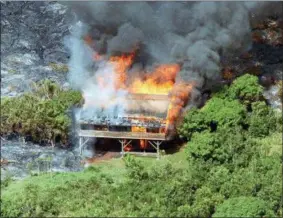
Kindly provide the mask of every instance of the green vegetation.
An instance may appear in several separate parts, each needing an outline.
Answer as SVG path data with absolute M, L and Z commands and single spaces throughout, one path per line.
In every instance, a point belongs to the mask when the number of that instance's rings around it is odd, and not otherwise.
M 75 104 L 79 104 L 82 98 L 80 92 L 71 90 L 67 91 L 62 90 L 59 85 L 49 80 L 45 80 L 38 84 L 34 84 L 33 91 L 18 97 L 1 99 L 1 134 L 8 134 L 12 132 L 17 132 L 24 136 L 31 136 L 33 141 L 37 142 L 48 141 L 53 142 L 59 141 L 65 145 L 67 142 L 67 135 L 71 121 L 66 113 L 69 108 Z
M 253 75 L 248 75 L 244 81 L 240 77 L 229 87 L 224 88 L 228 94 L 223 91 L 214 95 L 202 109 L 195 109 L 188 111 L 183 123 L 179 128 L 180 135 L 188 140 L 187 146 L 178 153 L 164 156 L 159 160 L 136 158 L 127 155 L 124 159 L 114 159 L 109 162 L 98 164 L 78 173 L 50 173 L 37 176 L 32 176 L 22 181 L 9 182 L 3 189 L 2 198 L 1 216 L 30 216 L 45 217 L 72 216 L 76 217 L 85 216 L 109 216 L 113 217 L 128 216 L 145 217 L 149 216 L 194 217 L 282 217 L 281 188 L 282 131 L 277 114 L 270 109 L 261 98 L 254 98 L 251 93 L 256 93 L 263 88 L 257 83 L 248 84 L 255 86 L 240 92 L 236 96 L 228 93 L 236 93 L 235 87 L 241 87 L 238 83 L 254 80 Z
M 8 73 L 12 74 L 16 74 L 17 71 L 13 69 L 10 69 L 9 68 Z
M 215 217 L 263 217 L 261 216 L 275 217 L 274 213 L 267 206 L 264 201 L 253 197 L 235 197 L 237 198 L 232 198 L 227 200 L 216 209 L 216 213 L 212 216 Z
M 280 80 L 277 84 L 279 87 L 278 95 L 282 103 L 283 101 L 283 80 Z
M 228 93 L 232 99 L 239 99 L 243 101 L 248 101 L 248 102 L 252 101 L 252 102 L 260 99 L 261 98 L 262 98 L 263 91 L 263 87 L 258 84 L 258 80 L 259 80 L 257 76 L 253 76 L 249 74 L 246 74 L 238 78 L 234 81 L 229 89 Z
M 243 124 L 245 120 L 245 108 L 238 100 L 234 100 L 229 101 L 216 97 L 209 100 L 203 108 L 199 110 L 197 109 L 193 109 L 186 115 L 184 119 L 184 123 L 179 130 L 180 135 L 189 139 L 194 132 L 201 132 L 205 130 L 209 130 L 213 131 L 217 127 L 225 128 L 234 127 L 240 124 Z
M 249 131 L 251 136 L 258 137 L 262 137 L 266 136 L 275 131 L 276 127 L 276 123 L 277 119 L 274 112 L 264 103 L 266 102 L 256 102 L 252 103 L 252 111 L 249 118 Z
M 65 64 L 55 63 L 51 62 L 50 64 L 49 62 L 49 65 L 53 71 L 60 73 L 67 73 L 69 70 L 68 66 Z

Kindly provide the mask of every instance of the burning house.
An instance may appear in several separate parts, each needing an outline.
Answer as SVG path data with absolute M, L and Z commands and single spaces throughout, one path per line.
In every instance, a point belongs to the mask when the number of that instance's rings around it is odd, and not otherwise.
M 140 147 L 144 147 L 148 144 L 155 146 L 159 152 L 160 142 L 169 140 L 173 137 L 177 121 L 181 114 L 192 106 L 198 106 L 202 100 L 202 92 L 222 80 L 221 71 L 224 61 L 229 62 L 234 57 L 249 50 L 252 44 L 251 28 L 260 16 L 254 12 L 265 12 L 272 11 L 277 8 L 275 4 L 248 2 L 103 2 L 68 2 L 67 4 L 76 13 L 77 23 L 70 29 L 71 35 L 65 40 L 71 54 L 69 65 L 69 81 L 72 87 L 82 91 L 85 102 L 82 108 L 76 115 L 80 128 L 81 146 L 85 143 L 84 138 L 92 137 L 99 138 L 114 138 L 121 141 L 121 152 L 124 153 L 131 140 L 140 140 Z M 234 73 L 228 68 L 222 72 L 224 79 L 233 80 Z
M 168 129 L 167 124 L 167 118 L 170 101 L 168 95 L 129 94 L 126 98 L 127 109 L 122 116 L 114 113 L 109 116 L 103 114 L 103 111 L 88 111 L 88 109 L 82 110 L 80 112 L 82 117 L 79 121 L 80 126 L 79 135 L 81 139 L 80 143 L 83 143 L 83 138 L 93 137 L 98 138 L 111 138 L 119 140 L 121 144 L 121 151 L 122 155 L 126 152 L 130 152 L 132 148 L 131 144 L 132 140 L 139 140 L 140 149 L 145 149 L 149 146 L 151 146 L 157 151 L 157 155 L 159 155 L 159 147 L 162 141 L 171 140 L 174 136 L 174 129 Z M 157 107 L 162 108 L 158 110 L 153 110 Z M 84 115 L 86 112 L 88 115 Z
M 121 144 L 121 152 L 123 156 L 125 152 L 132 152 L 132 140 L 139 141 L 139 148 L 144 150 L 152 146 L 157 152 L 157 156 L 159 156 L 160 145 L 162 141 L 167 141 L 173 139 L 176 132 L 175 123 L 183 107 L 185 106 L 191 86 L 190 84 L 179 84 L 178 88 L 174 88 L 175 78 L 179 70 L 179 66 L 175 64 L 171 64 L 156 66 L 151 73 L 143 73 L 142 76 L 128 77 L 127 71 L 133 62 L 135 54 L 124 55 L 112 57 L 108 60 L 100 56 L 100 61 L 102 61 L 96 70 L 95 78 L 89 80 L 86 84 L 84 95 L 85 102 L 83 108 L 78 111 L 77 120 L 80 126 L 79 134 L 80 140 L 81 147 L 88 141 L 84 138 L 96 138 L 105 139 L 110 138 L 119 140 Z M 96 61 L 97 55 L 93 55 Z M 99 75 L 101 71 L 104 75 Z M 102 92 L 106 90 L 106 95 Z M 99 95 L 99 89 L 102 94 Z

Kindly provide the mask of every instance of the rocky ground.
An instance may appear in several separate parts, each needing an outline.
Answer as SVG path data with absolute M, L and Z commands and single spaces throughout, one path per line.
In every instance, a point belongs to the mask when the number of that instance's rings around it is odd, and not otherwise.
M 34 2 L 1 2 L 1 23 L 3 27 L 1 34 L 1 96 L 9 96 L 11 97 L 19 95 L 26 91 L 30 91 L 30 83 L 45 79 L 50 79 L 56 81 L 66 88 L 68 87 L 67 78 L 67 70 L 68 54 L 64 45 L 64 38 L 68 33 L 67 8 L 59 3 L 43 2 L 39 5 Z M 46 32 L 41 32 L 41 28 L 46 28 Z
M 2 156 L 1 163 L 1 179 L 3 179 L 7 176 L 11 176 L 15 178 L 21 178 L 26 176 L 31 173 L 48 172 L 52 171 L 54 172 L 77 171 L 81 170 L 84 166 L 80 164 L 81 157 L 76 153 L 72 151 L 64 149 L 54 148 L 28 144 L 24 145 L 19 142 L 15 142 L 8 141 L 2 142 L 1 155 Z
M 6 57 L 1 61 L 1 96 L 9 96 L 11 97 L 19 95 L 27 91 L 30 91 L 30 86 L 31 82 L 35 82 L 39 81 L 43 79 L 50 79 L 56 81 L 64 87 L 68 88 L 69 86 L 66 76 L 67 78 L 66 72 L 58 72 L 49 65 L 43 65 L 38 64 L 38 57 L 34 54 L 26 53 L 24 54 L 13 54 Z M 64 64 L 62 63 L 56 63 L 59 64 Z

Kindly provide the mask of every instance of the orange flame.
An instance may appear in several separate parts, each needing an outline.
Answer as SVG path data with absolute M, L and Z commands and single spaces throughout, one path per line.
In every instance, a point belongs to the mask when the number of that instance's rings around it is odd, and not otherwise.
M 159 66 L 151 73 L 145 76 L 144 80 L 140 79 L 136 79 L 132 84 L 129 89 L 131 93 L 150 94 L 168 94 L 171 89 L 172 89 L 175 82 L 175 78 L 180 69 L 179 65 L 173 64 L 165 64 L 160 66 Z
M 132 150 L 132 145 L 130 144 L 124 147 L 124 151 L 128 152 Z
M 133 126 L 131 128 L 132 133 L 133 132 L 146 132 L 146 128 L 145 127 Z
M 181 83 L 175 84 L 175 80 L 177 75 L 180 70 L 180 66 L 176 64 L 163 64 L 157 67 L 151 72 L 145 74 L 141 77 L 133 78 L 128 78 L 128 74 L 127 70 L 130 68 L 133 63 L 135 56 L 135 52 L 127 55 L 115 56 L 110 57 L 109 62 L 114 65 L 115 79 L 114 84 L 116 89 L 123 89 L 129 91 L 130 93 L 149 94 L 160 94 L 169 95 L 170 101 L 166 122 L 166 126 L 165 133 L 173 126 L 174 128 L 174 123 L 182 111 L 182 109 L 186 104 L 188 100 L 193 85 L 189 84 Z M 136 127 L 132 126 L 132 132 L 146 132 L 146 128 Z M 98 78 L 99 85 L 103 88 L 107 81 L 107 78 Z M 87 36 L 84 39 L 87 44 L 93 44 L 91 37 Z M 93 60 L 99 60 L 103 58 L 103 57 L 97 54 L 93 54 Z M 140 141 L 141 148 L 145 146 L 145 142 Z
M 85 43 L 90 46 L 93 44 L 93 41 L 90 35 L 87 35 L 83 38 Z
M 110 57 L 110 63 L 114 64 L 115 68 L 116 78 L 115 84 L 115 88 L 120 89 L 125 89 L 126 87 L 127 71 L 127 70 L 131 65 L 135 56 L 135 53 L 133 53 L 129 55 L 126 55 Z
M 234 76 L 232 68 L 228 67 L 227 67 L 223 69 L 222 72 L 222 78 L 225 80 L 229 80 L 233 79 Z
M 97 53 L 94 53 L 93 56 L 93 60 L 96 61 L 102 60 L 103 57 Z
M 193 85 L 192 84 L 180 83 L 178 85 L 174 86 L 174 87 L 170 95 L 171 95 L 171 99 L 170 104 L 168 110 L 166 122 L 166 128 L 165 132 L 167 132 L 172 128 L 174 123 L 180 115 L 184 106 L 187 104 L 189 97 L 189 95 L 193 87 Z
M 140 140 L 140 148 L 142 149 L 146 149 L 148 145 L 148 141 L 146 140 Z

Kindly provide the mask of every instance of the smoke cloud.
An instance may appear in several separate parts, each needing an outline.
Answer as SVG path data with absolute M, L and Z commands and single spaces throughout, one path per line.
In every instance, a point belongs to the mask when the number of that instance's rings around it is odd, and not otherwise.
M 116 90 L 114 85 L 115 79 L 115 73 L 114 66 L 104 60 L 96 61 L 94 63 L 93 56 L 95 54 L 86 44 L 83 39 L 89 28 L 80 21 L 71 27 L 71 36 L 65 39 L 65 44 L 69 49 L 71 53 L 71 58 L 69 64 L 70 69 L 69 76 L 69 81 L 73 87 L 81 90 L 85 101 L 84 106 L 84 118 L 92 118 L 94 114 L 98 113 L 105 116 L 113 115 L 118 116 L 122 115 L 126 106 L 126 102 L 124 102 L 124 98 L 126 95 L 126 91 L 122 90 Z M 101 84 L 103 84 L 103 92 L 101 89 Z
M 249 49 L 252 45 L 251 36 L 251 25 L 255 25 L 257 21 L 270 14 L 282 14 L 282 4 L 278 2 L 64 2 L 75 12 L 79 19 L 89 27 L 88 32 L 96 41 L 96 50 L 108 56 L 133 51 L 133 49 L 140 48 L 141 52 L 146 55 L 145 65 L 168 63 L 177 63 L 182 66 L 181 71 L 178 75 L 177 81 L 188 82 L 193 82 L 196 89 L 201 89 L 205 84 L 215 82 L 220 80 L 221 58 L 224 57 L 234 56 Z M 85 87 L 85 79 L 89 79 L 86 69 L 91 68 L 91 63 L 89 59 L 87 47 L 83 45 L 79 38 L 87 28 L 80 28 L 79 32 L 73 33 L 72 44 L 70 48 L 72 55 L 70 63 L 71 68 L 70 79 L 78 87 Z M 110 88 L 110 96 L 117 95 Z M 197 95 L 198 90 L 191 92 Z

